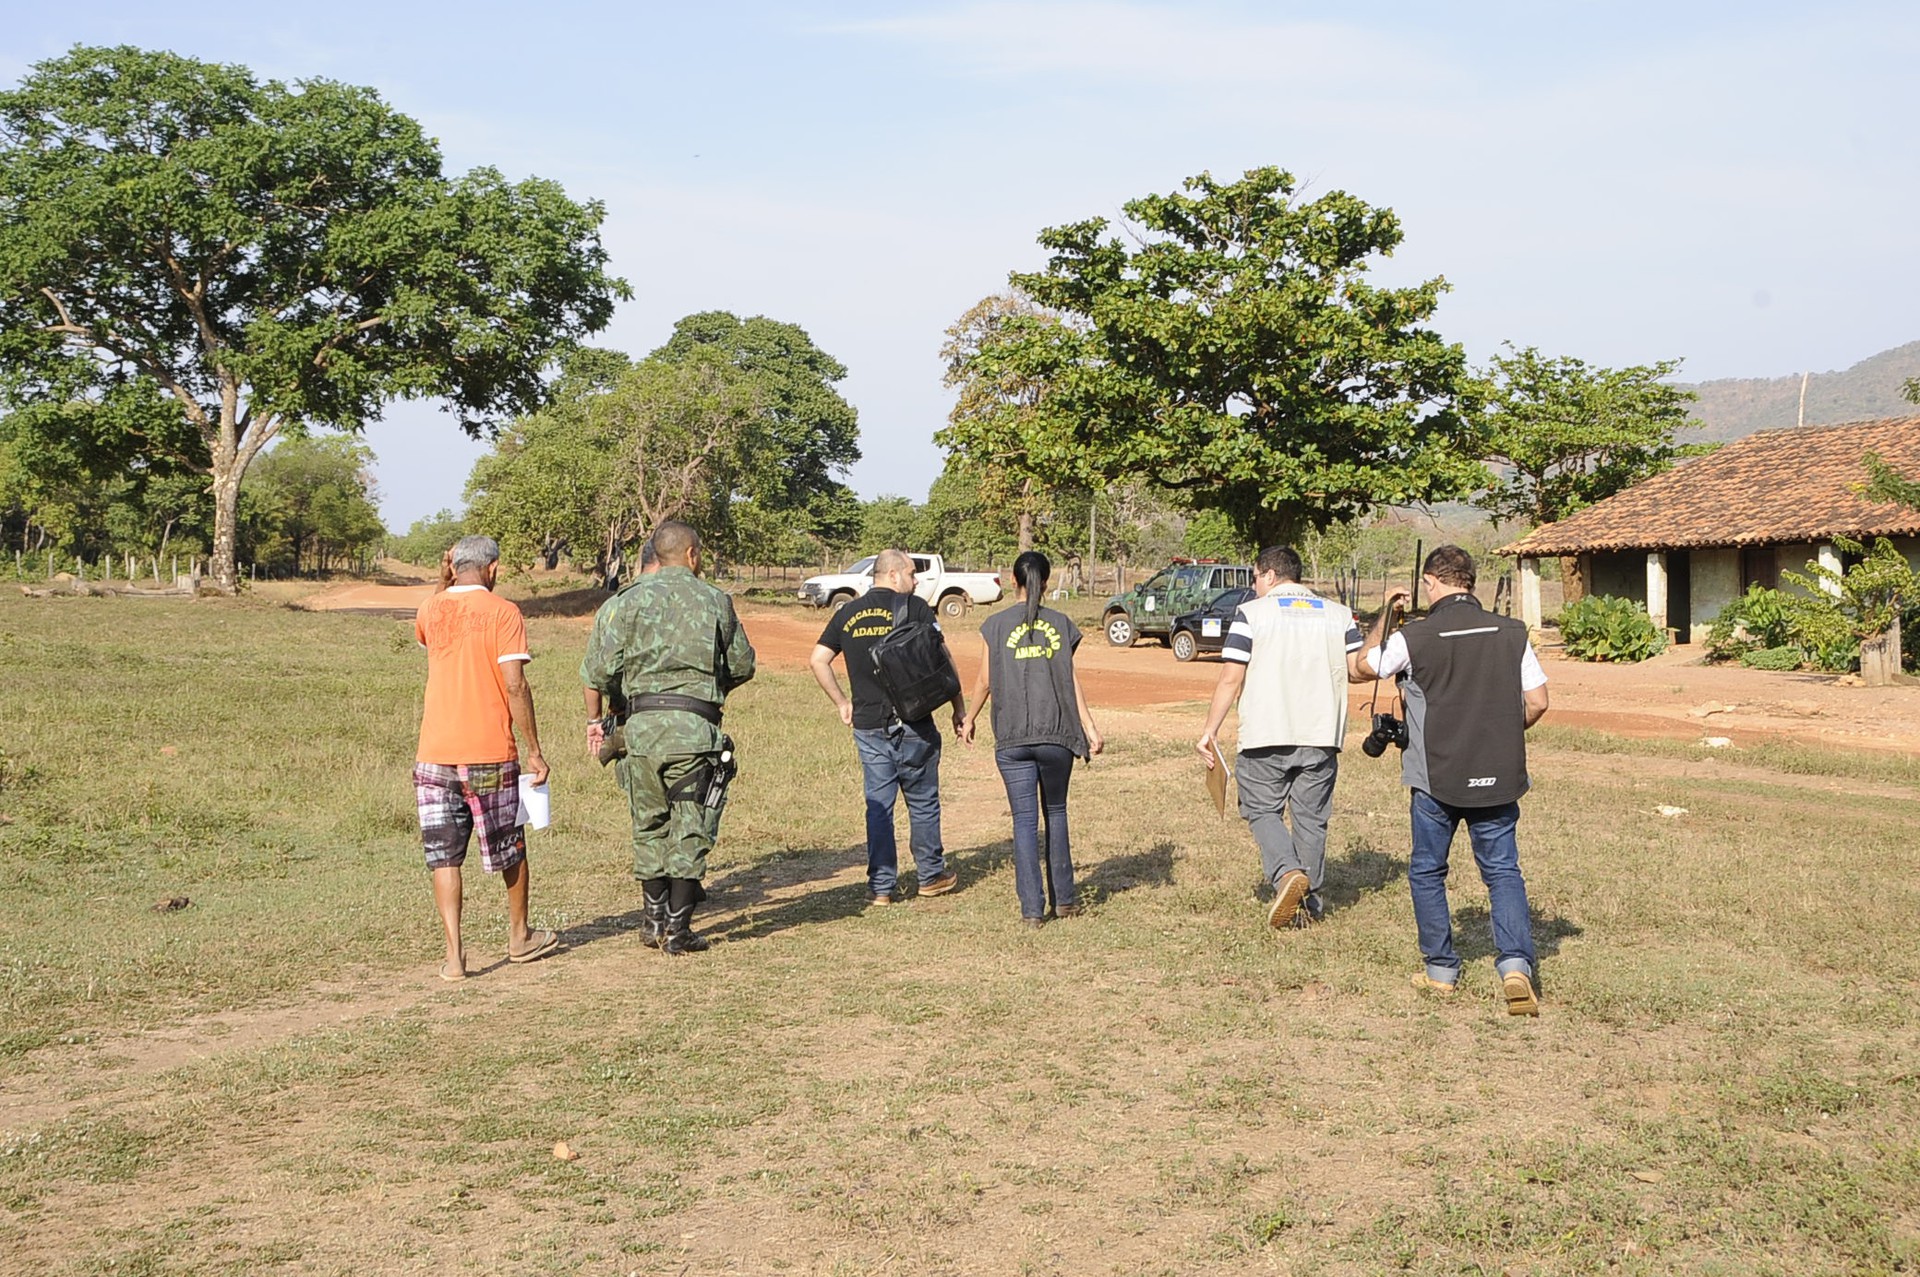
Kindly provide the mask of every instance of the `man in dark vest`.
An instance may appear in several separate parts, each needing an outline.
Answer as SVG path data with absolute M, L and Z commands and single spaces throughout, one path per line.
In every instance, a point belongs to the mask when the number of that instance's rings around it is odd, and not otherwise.
M 1388 623 L 1410 600 L 1404 589 L 1391 592 L 1362 649 L 1349 655 L 1349 676 L 1355 683 L 1397 677 L 1409 737 L 1402 756 L 1403 782 L 1411 791 L 1410 887 L 1424 969 L 1412 977 L 1415 987 L 1442 997 L 1454 994 L 1462 961 L 1455 952 L 1445 884 L 1451 839 L 1465 821 L 1480 874 L 1489 889 L 1496 968 L 1510 1015 L 1538 1015 L 1534 950 L 1525 884 L 1517 860 L 1518 799 L 1529 788 L 1524 733 L 1548 710 L 1547 682 L 1521 621 L 1487 612 L 1474 597 L 1475 565 L 1464 549 L 1449 545 L 1436 548 L 1423 563 L 1422 580 L 1433 602 L 1427 614 L 1387 636 Z

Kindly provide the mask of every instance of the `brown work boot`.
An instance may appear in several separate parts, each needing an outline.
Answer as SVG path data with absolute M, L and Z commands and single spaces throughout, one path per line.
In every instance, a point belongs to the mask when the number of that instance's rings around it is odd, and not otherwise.
M 1298 870 L 1289 870 L 1281 875 L 1275 886 L 1276 894 L 1267 919 L 1269 927 L 1277 930 L 1292 926 L 1294 917 L 1310 890 L 1309 878 L 1305 872 Z
M 948 893 L 956 889 L 958 882 L 957 871 L 949 871 L 921 884 L 918 893 L 923 896 L 936 896 Z
M 1506 974 L 1502 980 L 1502 987 L 1509 1016 L 1538 1016 L 1539 1010 L 1537 995 L 1532 979 L 1524 972 L 1514 971 Z
M 1441 998 L 1452 998 L 1456 992 L 1456 987 L 1454 983 L 1435 980 L 1422 970 L 1412 974 L 1410 981 L 1414 988 Z

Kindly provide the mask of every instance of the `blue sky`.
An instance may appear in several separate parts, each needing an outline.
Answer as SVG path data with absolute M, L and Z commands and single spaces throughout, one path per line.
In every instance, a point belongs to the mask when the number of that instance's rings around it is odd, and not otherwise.
M 1913 229 L 1920 182 L 1913 141 L 1920 8 L 1897 4 L 1187 3 L 440 4 L 434 3 L 25 5 L 16 0 L 0 33 L 0 80 L 80 42 L 158 46 L 288 79 L 320 76 L 373 86 L 441 139 L 451 170 L 489 163 L 514 177 L 538 173 L 609 206 L 605 241 L 636 294 L 599 341 L 639 355 L 656 346 L 682 314 L 714 307 L 796 322 L 852 370 L 842 389 L 860 410 L 864 457 L 849 477 L 861 494 L 923 496 L 942 459 L 930 440 L 948 410 L 937 354 L 945 326 L 1014 270 L 1038 266 L 1037 229 L 1118 209 L 1204 169 L 1226 176 L 1269 162 L 1290 169 L 1315 191 L 1341 188 L 1400 213 L 1408 240 L 1379 273 L 1389 280 L 1444 275 L 1453 286 L 1435 325 L 1481 361 L 1505 340 L 1614 365 L 1684 357 L 1686 379 L 1831 370 L 1919 336 L 1920 246 Z M 399 405 L 369 430 L 390 525 L 454 505 L 479 450 L 428 405 Z

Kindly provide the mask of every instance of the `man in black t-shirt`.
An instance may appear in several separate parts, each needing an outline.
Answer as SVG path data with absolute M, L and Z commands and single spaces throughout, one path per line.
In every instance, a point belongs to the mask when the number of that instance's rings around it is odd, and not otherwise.
M 1489 891 L 1492 932 L 1504 1000 L 1510 1015 L 1537 1015 L 1536 962 L 1525 882 L 1518 863 L 1519 798 L 1529 789 L 1524 734 L 1549 709 L 1547 683 L 1522 622 L 1485 611 L 1472 592 L 1477 578 L 1473 559 L 1458 546 L 1441 546 L 1428 555 L 1420 577 L 1432 601 L 1427 616 L 1387 636 L 1388 619 L 1409 600 L 1406 590 L 1390 592 L 1363 649 L 1349 654 L 1349 675 L 1355 683 L 1396 676 L 1405 712 L 1408 740 L 1402 758 L 1403 782 L 1411 792 L 1410 888 L 1424 968 L 1412 977 L 1415 987 L 1443 997 L 1454 993 L 1462 964 L 1454 945 L 1446 889 L 1450 845 L 1459 824 L 1466 823 L 1477 866 Z
M 897 849 L 894 828 L 895 795 L 904 796 L 909 814 L 911 851 L 916 863 L 920 895 L 941 895 L 957 887 L 957 874 L 946 865 L 940 827 L 939 772 L 942 737 L 931 716 L 903 724 L 889 707 L 874 670 L 871 648 L 894 628 L 895 610 L 903 605 L 902 618 L 938 626 L 929 604 L 913 594 L 916 575 L 910 556 L 892 547 L 876 556 L 872 589 L 841 606 L 828 623 L 809 660 L 814 677 L 852 731 L 864 774 L 870 901 L 877 905 L 891 904 L 897 888 Z M 845 696 L 832 667 L 835 658 L 844 654 L 852 697 Z M 951 705 L 956 734 L 965 716 L 965 697 L 957 692 Z

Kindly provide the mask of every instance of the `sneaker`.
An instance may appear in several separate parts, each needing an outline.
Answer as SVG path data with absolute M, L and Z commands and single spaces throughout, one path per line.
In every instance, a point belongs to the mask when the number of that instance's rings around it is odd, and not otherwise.
M 1303 901 L 1309 893 L 1310 887 L 1308 876 L 1301 870 L 1290 870 L 1283 874 L 1275 885 L 1276 894 L 1268 916 L 1268 925 L 1275 930 L 1290 926 Z
M 1539 1010 L 1537 995 L 1531 978 L 1523 972 L 1513 970 L 1502 978 L 1502 987 L 1508 1014 L 1514 1016 L 1538 1016 Z
M 1410 982 L 1415 989 L 1443 998 L 1450 998 L 1456 993 L 1455 983 L 1434 980 L 1423 970 L 1413 973 Z
M 957 871 L 950 870 L 920 885 L 918 893 L 923 896 L 936 896 L 952 892 L 958 885 Z
M 870 892 L 867 899 L 868 906 L 889 906 L 893 904 L 893 895 L 889 892 Z

